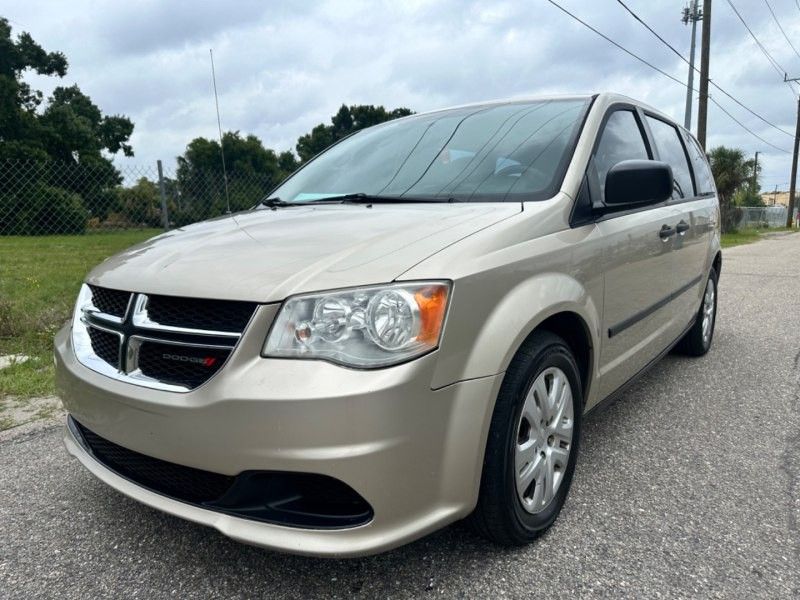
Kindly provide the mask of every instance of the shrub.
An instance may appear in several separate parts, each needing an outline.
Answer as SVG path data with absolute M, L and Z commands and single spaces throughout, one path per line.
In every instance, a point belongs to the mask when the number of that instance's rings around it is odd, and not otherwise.
M 80 234 L 85 232 L 88 216 L 87 212 L 83 206 L 80 196 L 62 189 L 37 182 L 32 185 L 24 187 L 4 197 L 1 211 L 4 216 L 0 221 L 0 235 Z

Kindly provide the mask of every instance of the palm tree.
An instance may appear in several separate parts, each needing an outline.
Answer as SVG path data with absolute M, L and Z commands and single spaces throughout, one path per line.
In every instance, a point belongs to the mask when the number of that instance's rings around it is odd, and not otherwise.
M 742 150 L 723 146 L 718 146 L 710 151 L 708 155 L 709 161 L 716 184 L 720 203 L 722 232 L 728 232 L 734 230 L 741 216 L 741 210 L 734 203 L 734 196 L 736 192 L 751 185 L 754 163 L 753 159 L 746 159 Z

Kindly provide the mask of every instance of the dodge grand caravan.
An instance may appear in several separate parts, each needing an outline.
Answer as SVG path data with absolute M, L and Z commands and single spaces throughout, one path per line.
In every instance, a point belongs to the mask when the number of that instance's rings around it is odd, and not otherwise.
M 104 261 L 86 277 L 71 321 L 54 340 L 58 387 L 68 413 L 65 447 L 101 481 L 147 505 L 214 528 L 237 540 L 294 553 L 352 557 L 391 549 L 466 516 L 487 539 L 506 545 L 529 543 L 552 524 L 565 502 L 576 465 L 583 416 L 675 347 L 688 355 L 703 356 L 712 343 L 721 260 L 717 194 L 705 155 L 692 135 L 656 110 L 622 96 L 603 94 L 484 103 L 415 115 L 359 131 L 321 153 L 250 210 L 167 232 Z

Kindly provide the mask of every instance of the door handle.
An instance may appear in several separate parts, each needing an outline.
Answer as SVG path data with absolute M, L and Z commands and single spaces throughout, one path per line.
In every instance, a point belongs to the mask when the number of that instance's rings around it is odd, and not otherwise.
M 676 232 L 676 228 L 667 226 L 665 223 L 659 231 L 659 235 L 662 241 L 666 242 L 669 237 L 673 236 Z
M 689 224 L 682 220 L 677 224 L 676 229 L 677 233 L 682 236 L 684 235 L 686 231 L 688 231 L 691 227 Z

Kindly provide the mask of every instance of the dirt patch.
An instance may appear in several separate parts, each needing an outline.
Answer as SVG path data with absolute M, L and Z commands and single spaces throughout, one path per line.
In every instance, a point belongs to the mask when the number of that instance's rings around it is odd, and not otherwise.
M 23 398 L 7 397 L 0 399 L 0 431 L 34 421 L 54 418 L 64 414 L 63 408 L 59 399 L 53 396 L 36 398 Z

